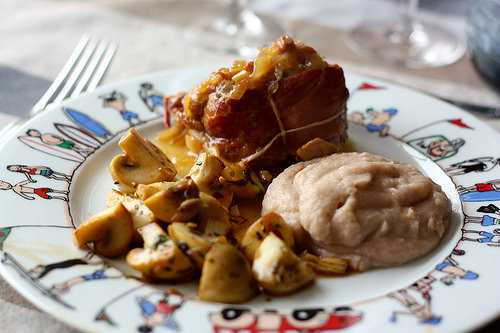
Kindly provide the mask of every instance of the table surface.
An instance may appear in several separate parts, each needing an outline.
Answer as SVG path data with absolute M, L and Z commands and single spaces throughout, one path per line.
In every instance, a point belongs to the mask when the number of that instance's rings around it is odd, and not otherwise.
M 209 51 L 185 42 L 181 37 L 186 28 L 187 17 L 193 16 L 194 10 L 208 1 L 119 0 L 72 0 L 68 1 L 32 0 L 2 0 L 0 4 L 0 89 L 0 127 L 19 117 L 25 117 L 32 106 L 47 88 L 83 33 L 87 33 L 120 42 L 120 48 L 104 82 L 111 82 L 154 71 L 191 66 L 213 66 L 223 63 L 230 63 L 234 56 Z M 346 46 L 346 31 L 369 14 L 391 15 L 394 3 L 380 0 L 315 0 L 313 6 L 306 0 L 251 1 L 251 6 L 259 13 L 278 22 L 292 35 L 307 42 L 318 49 L 320 53 L 340 64 L 348 71 L 364 73 L 393 81 L 452 100 L 483 104 L 500 107 L 500 94 L 494 90 L 475 72 L 468 55 L 453 65 L 435 69 L 412 70 L 376 63 L 355 54 Z M 0 279 L 0 299 L 2 330 L 16 332 L 77 332 L 37 309 Z M 465 0 L 421 0 L 421 15 L 439 21 L 465 38 Z M 491 126 L 500 132 L 500 120 L 477 115 Z M 482 329 L 481 332 L 500 331 L 500 322 L 497 321 Z

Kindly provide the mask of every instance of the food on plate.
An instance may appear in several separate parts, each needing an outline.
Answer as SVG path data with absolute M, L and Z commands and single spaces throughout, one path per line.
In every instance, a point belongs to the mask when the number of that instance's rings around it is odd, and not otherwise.
M 127 254 L 126 261 L 133 268 L 142 273 L 145 278 L 152 280 L 175 280 L 179 281 L 187 280 L 193 275 L 195 268 L 189 257 L 184 253 L 158 224 L 151 223 L 137 229 L 143 240 L 143 248 L 137 248 L 133 249 Z
M 200 270 L 202 267 L 207 253 L 208 253 L 215 241 L 207 236 L 196 231 L 196 224 L 173 222 L 168 227 L 168 233 L 180 249 L 181 247 L 186 254 L 187 254 Z
M 113 180 L 119 184 L 126 191 L 132 191 L 139 184 L 148 184 L 163 181 L 170 181 L 175 177 L 176 171 L 171 161 L 157 147 L 147 140 L 140 136 L 136 130 L 132 129 L 120 140 L 119 145 L 123 152 L 112 160 L 109 167 Z
M 415 168 L 409 165 L 397 163 L 369 153 L 343 153 L 296 164 L 288 168 L 273 180 L 266 193 L 263 202 L 263 213 L 274 212 L 279 213 L 292 228 L 300 244 L 314 253 L 326 256 L 335 256 L 349 259 L 352 267 L 358 270 L 363 270 L 374 267 L 385 267 L 399 265 L 424 255 L 436 247 L 443 236 L 448 226 L 450 213 L 450 202 L 439 186 L 423 175 Z
M 395 163 L 378 156 L 362 153 L 342 153 L 347 148 L 346 102 L 348 95 L 342 70 L 338 65 L 329 65 L 311 48 L 286 36 L 260 51 L 255 61 L 235 61 L 231 68 L 222 68 L 189 92 L 165 97 L 166 130 L 159 134 L 158 147 L 133 128 L 118 143 L 123 152 L 112 160 L 109 167 L 115 186 L 107 198 L 107 210 L 82 223 L 74 233 L 78 246 L 88 245 L 97 253 L 109 257 L 126 255 L 126 262 L 148 281 L 184 282 L 198 280 L 198 298 L 205 301 L 233 303 L 247 302 L 261 292 L 273 295 L 291 294 L 313 284 L 318 275 L 339 276 L 351 271 L 400 264 L 425 254 L 438 244 L 448 224 L 449 202 L 438 186 L 411 166 Z
M 248 259 L 253 260 L 258 249 L 266 236 L 272 232 L 273 233 L 282 239 L 289 248 L 293 249 L 295 244 L 293 233 L 290 228 L 278 213 L 271 212 L 270 214 L 264 215 L 252 224 L 246 231 L 240 243 L 243 252 L 244 252 Z
M 345 274 L 348 270 L 349 261 L 345 259 L 330 256 L 324 257 L 314 255 L 305 251 L 300 255 L 301 259 L 308 263 L 311 268 L 318 274 L 323 275 L 340 275 Z
M 229 244 L 219 244 L 214 245 L 207 254 L 203 265 L 198 292 L 198 297 L 202 300 L 215 302 L 234 303 L 241 303 L 252 299 L 258 292 L 258 286 L 253 275 L 250 265 L 243 254 L 234 246 Z
M 136 197 L 128 194 L 124 194 L 113 189 L 109 194 L 107 198 L 106 205 L 110 207 L 114 206 L 120 203 L 124 206 L 129 213 L 132 219 L 134 230 L 139 228 L 145 225 L 156 221 L 154 214 L 151 211 L 144 203 L 143 201 Z
M 285 35 L 268 47 L 262 48 L 254 61 L 235 61 L 231 68 L 222 68 L 212 74 L 209 78 L 187 93 L 168 97 L 165 102 L 167 123 L 172 124 L 173 120 L 188 130 L 186 138 L 197 143 L 197 149 L 203 148 L 224 161 L 233 163 L 242 162 L 258 168 L 274 167 L 296 156 L 296 150 L 311 140 L 320 138 L 339 146 L 347 139 L 346 104 L 348 94 L 341 66 L 328 64 L 314 49 L 294 40 Z
M 132 218 L 127 209 L 120 203 L 118 203 L 99 214 L 91 218 L 83 223 L 75 230 L 74 235 L 78 246 L 82 247 L 89 243 L 93 243 L 93 251 L 98 254 L 109 257 L 116 257 L 124 254 L 128 250 L 134 234 L 134 228 Z
M 300 160 L 305 161 L 313 159 L 319 157 L 331 155 L 331 154 L 340 152 L 342 149 L 340 145 L 332 143 L 320 138 L 315 138 L 307 142 L 296 151 L 297 156 Z
M 199 192 L 194 182 L 189 177 L 182 180 L 164 190 L 159 191 L 144 200 L 144 204 L 151 210 L 156 218 L 167 223 L 175 221 L 183 217 L 189 219 L 188 213 L 193 214 L 197 213 L 193 204 L 189 205 L 191 203 L 199 197 Z
M 123 187 L 119 186 L 111 191 L 107 203 L 110 208 L 80 225 L 74 233 L 80 247 L 92 242 L 96 252 L 106 256 L 116 256 L 125 254 L 128 265 L 138 271 L 147 282 L 162 280 L 176 282 L 188 281 L 200 277 L 198 296 L 201 300 L 234 303 L 244 302 L 254 297 L 260 290 L 273 295 L 289 294 L 314 282 L 317 263 L 311 264 L 310 257 L 306 260 L 300 256 L 292 230 L 279 214 L 273 212 L 260 216 L 260 201 L 271 176 L 233 165 L 227 165 L 215 156 L 201 152 L 188 173 L 183 177 L 143 184 L 138 183 L 125 187 L 125 192 L 120 191 Z M 259 208 L 258 214 L 242 214 L 246 207 Z M 137 140 L 148 146 L 153 144 L 134 131 Z M 113 252 L 109 248 L 109 240 L 113 240 Z M 247 220 L 244 216 L 255 216 Z M 139 247 L 130 248 L 142 243 Z
M 257 249 L 253 263 L 252 269 L 257 279 L 264 290 L 271 294 L 280 295 L 291 293 L 313 282 L 315 278 L 315 274 L 309 265 L 303 261 L 287 246 L 283 240 L 271 232 L 264 239 Z

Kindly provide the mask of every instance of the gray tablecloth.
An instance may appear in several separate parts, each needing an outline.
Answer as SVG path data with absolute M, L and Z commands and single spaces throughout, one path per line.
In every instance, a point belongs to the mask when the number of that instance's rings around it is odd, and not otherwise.
M 233 56 L 209 52 L 205 49 L 186 43 L 181 37 L 186 29 L 186 16 L 192 16 L 195 8 L 205 1 L 184 1 L 180 4 L 169 1 L 151 0 L 142 1 L 122 0 L 118 1 L 104 0 L 71 1 L 1 0 L 0 8 L 0 127 L 17 117 L 25 116 L 30 108 L 49 85 L 83 33 L 87 33 L 120 42 L 120 48 L 105 81 L 110 82 L 149 72 L 173 68 L 229 63 Z M 318 0 L 314 1 L 298 0 L 260 0 L 251 3 L 256 10 L 273 18 L 284 26 L 288 32 L 318 48 L 322 54 L 338 62 L 350 70 L 376 75 L 451 99 L 500 106 L 500 97 L 484 83 L 474 71 L 467 56 L 454 65 L 437 69 L 409 70 L 377 64 L 353 54 L 344 43 L 345 31 L 369 14 L 375 12 L 391 16 L 393 3 L 373 0 Z M 70 328 L 35 308 L 0 279 L 0 319 L 2 332 L 74 332 Z M 438 18 L 443 23 L 454 29 L 464 38 L 465 24 L 463 15 L 465 1 L 422 1 L 424 8 L 433 12 L 423 11 L 422 15 Z M 500 120 L 485 119 L 489 124 L 500 130 Z M 443 16 L 445 12 L 454 15 Z

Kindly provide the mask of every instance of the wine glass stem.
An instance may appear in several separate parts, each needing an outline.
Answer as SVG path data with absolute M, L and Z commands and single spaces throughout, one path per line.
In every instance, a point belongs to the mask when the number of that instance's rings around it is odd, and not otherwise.
M 237 31 L 241 29 L 243 24 L 242 19 L 242 12 L 244 11 L 247 1 L 245 0 L 231 0 L 229 6 L 229 16 L 230 24 L 234 25 Z
M 407 7 L 404 9 L 402 21 L 403 23 L 403 29 L 404 33 L 408 35 L 408 38 L 414 30 L 415 29 L 415 25 L 417 21 L 417 14 L 418 10 L 419 0 L 402 0 L 403 4 Z

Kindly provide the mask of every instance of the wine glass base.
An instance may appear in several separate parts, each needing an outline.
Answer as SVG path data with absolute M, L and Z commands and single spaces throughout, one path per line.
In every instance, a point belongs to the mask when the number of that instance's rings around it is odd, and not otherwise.
M 244 10 L 240 15 L 240 20 L 238 25 L 232 22 L 225 17 L 212 17 L 208 16 L 192 25 L 187 32 L 187 37 L 189 41 L 197 45 L 213 51 L 234 54 L 247 58 L 254 57 L 257 53 L 259 48 L 275 40 L 284 33 L 280 26 L 273 21 L 249 11 Z
M 356 27 L 349 32 L 348 44 L 355 51 L 360 54 L 386 62 L 410 68 L 419 68 L 445 66 L 453 63 L 462 57 L 465 51 L 465 43 L 451 31 L 447 30 L 440 26 L 424 21 L 419 21 L 409 33 L 404 31 L 398 24 L 385 22 L 366 22 Z

